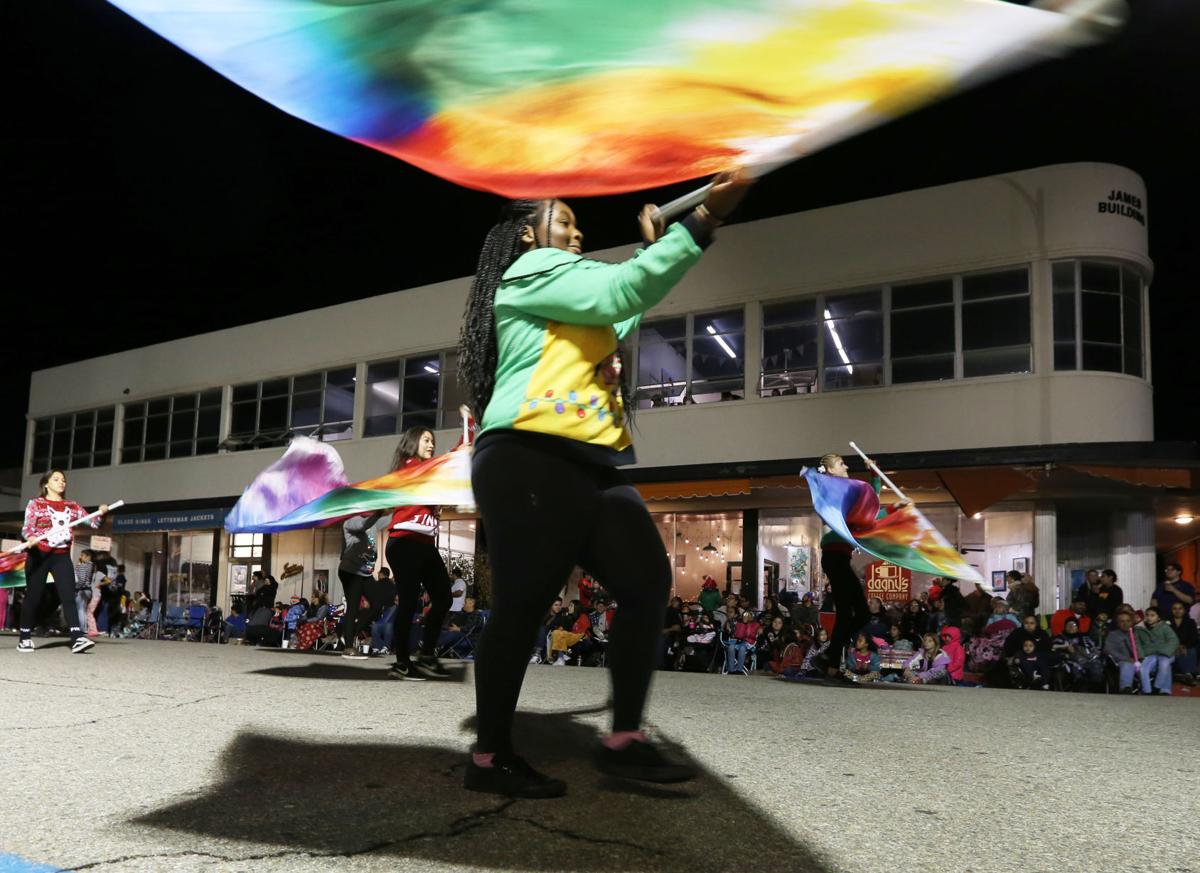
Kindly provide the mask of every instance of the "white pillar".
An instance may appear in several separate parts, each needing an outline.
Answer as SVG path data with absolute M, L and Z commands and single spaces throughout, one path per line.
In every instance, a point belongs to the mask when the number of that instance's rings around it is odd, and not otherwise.
M 1040 593 L 1039 614 L 1054 613 L 1056 606 L 1057 564 L 1057 512 L 1054 503 L 1039 503 L 1034 508 L 1032 574 Z
M 1110 564 L 1118 575 L 1118 583 L 1123 592 L 1125 601 L 1137 609 L 1143 609 L 1148 605 L 1155 586 L 1155 518 L 1152 512 L 1141 510 L 1113 512 L 1110 523 Z

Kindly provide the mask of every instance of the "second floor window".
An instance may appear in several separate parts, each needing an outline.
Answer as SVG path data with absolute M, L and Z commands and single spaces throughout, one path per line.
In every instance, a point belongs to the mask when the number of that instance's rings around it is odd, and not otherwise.
M 458 409 L 466 400 L 458 385 L 457 354 L 453 349 L 389 361 L 373 363 L 367 366 L 367 384 L 365 433 L 367 437 L 395 434 L 416 426 L 438 429 L 460 428 L 462 424 Z
M 308 436 L 326 441 L 334 441 L 352 437 L 355 387 L 355 371 L 353 367 L 336 369 L 239 385 L 233 387 L 229 440 L 230 447 L 239 450 L 285 445 L 293 436 Z
M 639 408 L 740 399 L 744 394 L 745 330 L 743 309 L 735 308 L 661 319 L 643 323 L 638 330 L 636 400 Z
M 31 473 L 45 472 L 51 469 L 69 470 L 109 465 L 112 459 L 115 406 L 99 409 L 40 418 L 35 421 Z
M 218 446 L 221 405 L 221 388 L 126 404 L 124 411 L 121 463 L 131 463 L 216 453 Z

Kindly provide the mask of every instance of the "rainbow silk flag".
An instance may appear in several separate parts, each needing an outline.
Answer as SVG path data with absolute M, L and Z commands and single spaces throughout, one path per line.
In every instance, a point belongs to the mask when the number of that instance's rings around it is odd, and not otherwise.
M 910 504 L 877 519 L 880 507 L 879 499 L 872 486 L 865 481 L 822 474 L 806 468 L 801 475 L 808 483 L 816 512 L 835 534 L 874 557 L 917 572 L 980 583 L 990 590 L 983 578 L 941 534 L 915 506 Z
M 759 174 L 981 81 L 1065 50 L 1121 21 L 1122 0 L 1071 0 L 1076 12 L 1052 12 L 995 0 L 420 0 L 110 0 L 113 4 L 242 87 L 289 114 L 462 185 L 515 197 L 599 195 L 644 189 L 708 175 L 740 162 Z
M 462 443 L 450 452 L 377 478 L 350 485 L 336 484 L 336 476 L 327 477 L 330 466 L 313 461 L 314 453 L 327 460 L 338 455 L 333 447 L 301 436 L 293 440 L 284 456 L 256 478 L 227 516 L 225 526 L 228 531 L 269 533 L 327 525 L 356 515 L 408 505 L 447 506 L 474 506 L 471 484 L 471 445 Z M 302 503 L 296 501 L 295 495 L 306 493 L 317 495 Z M 281 493 L 281 486 L 291 489 L 287 494 Z M 342 469 L 339 457 L 336 469 Z
M 22 587 L 26 585 L 25 571 L 26 559 L 26 554 L 23 550 L 19 552 L 9 552 L 0 554 L 0 589 Z

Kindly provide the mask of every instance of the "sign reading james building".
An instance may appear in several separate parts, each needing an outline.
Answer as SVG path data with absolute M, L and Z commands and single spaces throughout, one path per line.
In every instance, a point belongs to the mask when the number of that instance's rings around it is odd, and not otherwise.
M 1102 214 L 1110 214 L 1121 215 L 1133 219 L 1143 226 L 1146 224 L 1141 197 L 1119 189 L 1112 189 L 1105 200 L 1098 201 L 1098 212 Z

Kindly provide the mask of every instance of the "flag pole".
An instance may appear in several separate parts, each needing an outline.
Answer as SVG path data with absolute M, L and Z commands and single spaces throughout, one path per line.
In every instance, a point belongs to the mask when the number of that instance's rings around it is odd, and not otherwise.
M 45 539 L 45 535 L 32 538 L 32 543 L 28 542 L 24 542 L 8 552 L 2 554 L 9 555 L 17 553 L 26 549 L 31 545 Z M 68 527 L 74 527 L 88 522 L 102 514 L 99 509 L 71 523 Z M 107 510 L 109 512 L 124 505 L 124 501 L 119 499 L 108 505 Z
M 895 484 L 859 447 L 854 441 L 849 441 L 849 445 L 857 452 L 867 465 L 872 470 L 879 476 L 882 482 L 886 485 L 894 492 L 901 502 L 910 502 L 906 496 Z

